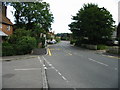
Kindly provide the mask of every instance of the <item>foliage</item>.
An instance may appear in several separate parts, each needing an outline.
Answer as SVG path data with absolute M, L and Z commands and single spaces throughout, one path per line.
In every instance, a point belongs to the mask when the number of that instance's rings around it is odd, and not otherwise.
M 24 28 L 22 29 L 16 29 L 11 36 L 7 37 L 8 38 L 8 42 L 14 44 L 15 44 L 24 36 L 31 36 L 31 31 L 29 30 L 25 30 Z
M 71 40 L 70 43 L 71 44 L 77 43 L 76 42 L 75 38 L 74 40 Z
M 14 7 L 15 11 L 14 16 L 15 16 L 15 20 L 17 27 L 20 27 L 21 29 L 21 25 L 26 25 L 26 29 L 31 29 L 33 30 L 36 26 L 36 25 L 40 27 L 37 29 L 41 29 L 41 28 L 45 30 L 46 31 L 48 31 L 51 27 L 51 22 L 53 22 L 53 15 L 50 11 L 50 7 L 48 3 L 44 2 L 41 0 L 38 2 L 37 2 L 38 0 L 34 2 L 11 2 L 7 4 L 10 5 Z
M 26 54 L 30 53 L 32 49 L 36 47 L 37 43 L 36 45 L 36 39 L 33 37 L 27 36 L 23 36 L 18 42 L 16 45 L 16 52 L 17 50 L 16 54 Z
M 105 45 L 97 45 L 97 50 L 102 50 L 107 49 L 107 46 Z
M 60 42 L 61 39 L 59 37 L 55 37 L 56 42 Z
M 107 40 L 107 39 L 111 38 L 111 36 L 114 30 L 114 21 L 111 14 L 110 13 L 110 12 L 103 7 L 104 8 L 99 8 L 98 5 L 92 4 L 84 4 L 83 8 L 80 9 L 76 15 L 75 17 L 74 15 L 72 19 L 75 20 L 70 24 L 69 25 L 70 29 L 73 33 L 73 37 L 75 38 L 79 38 L 83 37 L 81 38 L 87 37 L 91 44 L 95 44 L 104 43 L 100 41 L 104 40 L 103 39 Z
M 6 56 L 10 55 L 14 55 L 27 54 L 31 52 L 31 50 L 37 46 L 37 42 L 35 37 L 31 37 L 31 31 L 30 30 L 18 29 L 16 30 L 15 30 L 13 34 L 11 36 L 7 37 L 7 41 L 6 39 L 7 42 L 3 42 L 3 55 L 5 56 L 6 54 Z
M 7 42 L 3 42 L 2 45 L 2 56 L 10 56 L 15 54 L 15 51 L 12 45 L 13 44 L 11 44 Z

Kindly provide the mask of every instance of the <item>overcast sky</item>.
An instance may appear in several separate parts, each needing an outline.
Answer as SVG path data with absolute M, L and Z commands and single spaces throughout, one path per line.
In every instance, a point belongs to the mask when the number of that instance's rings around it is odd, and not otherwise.
M 50 8 L 52 13 L 53 13 L 54 19 L 54 21 L 52 25 L 52 31 L 55 31 L 55 33 L 64 33 L 69 32 L 67 33 L 71 32 L 69 30 L 68 23 L 69 25 L 72 21 L 71 19 L 72 17 L 72 16 L 76 15 L 76 14 L 84 4 L 91 3 L 98 4 L 99 7 L 104 7 L 113 15 L 113 19 L 117 22 L 115 23 L 117 26 L 118 22 L 118 1 L 120 1 L 120 0 L 42 0 L 45 1 L 50 4 Z M 13 10 L 12 7 L 8 7 L 7 10 L 8 10 L 7 15 L 10 20 L 11 18 L 11 20 L 14 24 L 14 19 L 11 13 L 11 10 Z

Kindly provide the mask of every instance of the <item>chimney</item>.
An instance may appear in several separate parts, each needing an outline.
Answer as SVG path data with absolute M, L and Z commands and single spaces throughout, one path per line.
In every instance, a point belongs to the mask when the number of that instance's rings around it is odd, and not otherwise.
M 7 7 L 6 6 L 2 6 L 2 15 L 5 16 L 6 16 L 7 12 L 6 9 L 7 11 Z

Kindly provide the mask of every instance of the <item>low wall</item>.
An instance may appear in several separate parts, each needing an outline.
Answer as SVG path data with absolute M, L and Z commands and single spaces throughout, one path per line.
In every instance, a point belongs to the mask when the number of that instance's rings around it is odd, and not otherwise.
M 93 45 L 83 44 L 81 46 L 86 48 L 89 49 L 93 50 L 97 50 L 97 45 Z
M 119 47 L 117 46 L 112 46 L 114 47 L 109 47 L 107 51 L 108 53 L 117 54 L 118 54 L 119 50 Z

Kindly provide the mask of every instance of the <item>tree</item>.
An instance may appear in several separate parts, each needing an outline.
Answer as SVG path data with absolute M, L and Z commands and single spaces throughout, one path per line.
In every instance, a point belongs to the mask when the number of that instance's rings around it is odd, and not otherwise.
M 41 41 L 40 38 L 40 34 L 43 33 L 47 33 L 50 29 L 51 31 L 51 22 L 52 24 L 54 17 L 53 19 L 53 15 L 50 11 L 50 5 L 48 3 L 44 2 L 41 0 L 35 0 L 35 2 L 11 2 L 7 4 L 13 6 L 15 10 L 14 15 L 16 24 L 15 25 L 15 29 L 23 28 L 23 27 L 27 30 L 31 30 L 32 34 L 32 37 L 35 37 L 37 39 L 37 43 L 39 43 Z
M 74 36 L 78 38 L 83 38 L 87 37 L 89 42 L 93 44 L 104 43 L 101 41 L 111 38 L 111 36 L 114 30 L 114 25 L 113 25 L 115 21 L 113 20 L 112 16 L 108 10 L 107 10 L 103 7 L 104 8 L 99 8 L 98 5 L 92 4 L 84 4 L 83 8 L 80 9 L 76 15 L 77 16 L 73 16 L 72 18 L 74 21 L 70 24 L 69 25 L 70 29 L 73 33 Z
M 45 30 L 45 31 L 49 31 L 51 28 L 51 22 L 53 22 L 53 15 L 50 11 L 50 7 L 48 3 L 44 2 L 41 0 L 38 2 L 12 2 L 8 4 L 12 6 L 13 6 L 15 10 L 14 17 L 15 15 L 15 21 L 18 28 L 22 25 L 26 25 L 26 29 L 34 29 L 37 25 L 37 29 L 39 24 L 39 29 L 41 29 L 41 28 Z

